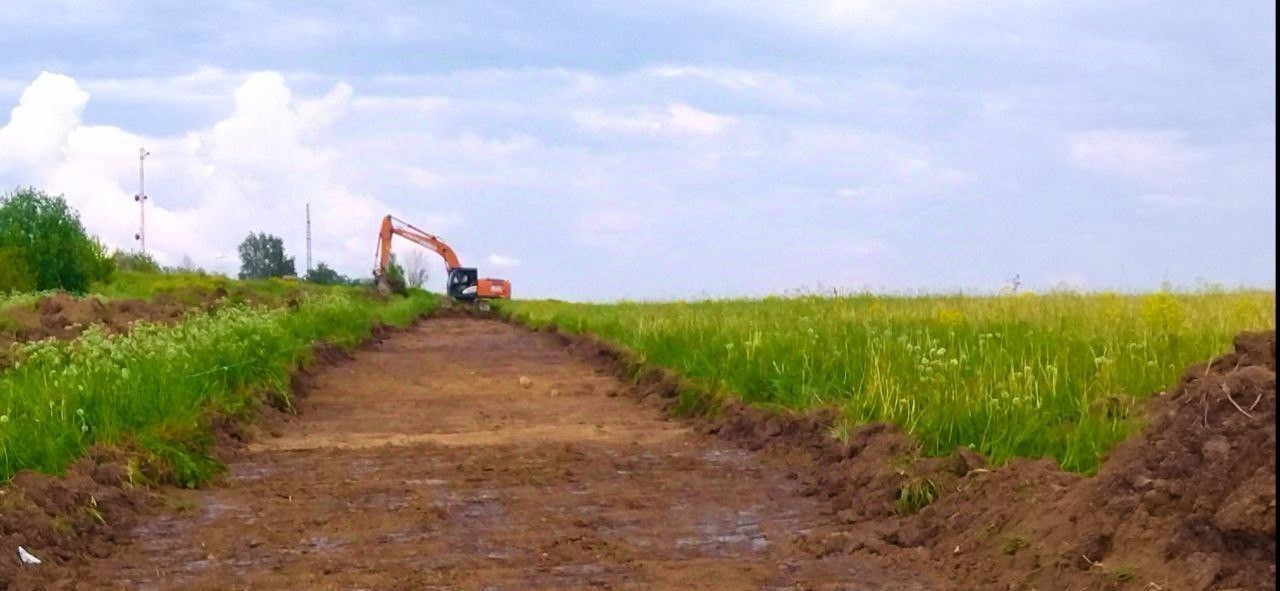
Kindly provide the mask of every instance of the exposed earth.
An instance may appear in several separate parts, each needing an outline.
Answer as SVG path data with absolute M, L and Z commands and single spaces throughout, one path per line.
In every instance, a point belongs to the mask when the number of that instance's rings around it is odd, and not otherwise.
M 115 589 L 936 589 L 942 586 L 929 576 L 923 551 L 890 557 L 834 555 L 818 558 L 795 541 L 831 527 L 829 504 L 799 493 L 800 484 L 778 460 L 696 432 L 618 393 L 625 387 L 610 372 L 577 357 L 554 339 L 497 321 L 445 318 L 425 321 L 312 376 L 299 419 L 273 426 L 230 463 L 226 483 L 206 490 L 176 493 L 187 512 L 142 520 L 109 557 L 74 561 L 67 567 L 25 569 L 16 586 Z

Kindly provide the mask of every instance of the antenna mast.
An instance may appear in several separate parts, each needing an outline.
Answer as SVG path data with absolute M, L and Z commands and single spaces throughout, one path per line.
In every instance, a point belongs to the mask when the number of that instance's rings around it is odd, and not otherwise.
M 306 204 L 306 269 L 308 273 L 312 270 L 312 250 L 311 223 L 310 204 L 308 201 Z
M 135 201 L 139 203 L 140 209 L 140 227 L 139 232 L 135 234 L 135 238 L 140 242 L 141 253 L 146 254 L 145 215 L 145 202 L 148 198 L 145 193 L 144 182 L 144 162 L 146 157 L 151 154 L 143 147 L 139 147 L 139 192 L 135 196 Z

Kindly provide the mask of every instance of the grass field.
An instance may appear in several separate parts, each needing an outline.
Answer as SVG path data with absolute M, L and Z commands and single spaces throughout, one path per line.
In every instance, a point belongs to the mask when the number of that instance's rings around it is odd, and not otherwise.
M 107 334 L 95 325 L 73 340 L 46 340 L 18 345 L 14 364 L 0 372 L 0 482 L 23 468 L 57 473 L 92 446 L 103 445 L 139 451 L 181 485 L 195 486 L 219 468 L 207 453 L 212 437 L 204 422 L 212 412 L 244 416 L 267 392 L 287 407 L 289 371 L 308 359 L 311 344 L 322 341 L 349 348 L 368 335 L 375 323 L 404 325 L 436 306 L 437 298 L 423 292 L 383 302 L 370 297 L 367 288 L 296 286 L 287 281 L 233 282 L 220 277 L 133 276 L 103 289 L 107 297 L 140 297 L 209 280 L 264 300 L 296 291 L 297 304 L 269 306 L 233 302 L 213 313 L 194 313 L 173 326 L 137 323 L 125 334 Z
M 1055 457 L 1065 469 L 1092 473 L 1110 448 L 1141 425 L 1143 398 L 1172 386 L 1187 365 L 1226 351 L 1238 330 L 1275 327 L 1275 292 L 1234 291 L 1135 295 L 1055 293 L 1045 295 L 897 297 L 866 295 L 834 298 L 806 297 L 663 303 L 580 304 L 546 301 L 514 301 L 503 307 L 517 319 L 534 326 L 552 323 L 565 330 L 594 332 L 690 379 L 696 388 L 715 394 L 737 396 L 759 405 L 797 409 L 831 406 L 841 409 L 844 429 L 865 422 L 890 421 L 916 437 L 929 453 L 940 454 L 967 445 L 998 463 L 1013 457 Z

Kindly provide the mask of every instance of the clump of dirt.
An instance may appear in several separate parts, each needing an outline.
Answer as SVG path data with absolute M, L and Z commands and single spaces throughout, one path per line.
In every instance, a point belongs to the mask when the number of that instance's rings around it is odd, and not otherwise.
M 90 456 L 71 466 L 62 478 L 27 471 L 21 472 L 0 492 L 0 548 L 11 549 L 21 546 L 38 552 L 37 558 L 46 562 L 65 562 L 83 554 L 99 557 L 109 555 L 113 545 L 123 540 L 147 503 L 147 495 L 131 485 L 128 471 L 113 452 L 95 450 Z M 25 582 L 24 568 L 14 556 L 0 557 L 0 588 L 34 588 Z
M 844 524 L 843 532 L 810 532 L 796 542 L 814 554 L 885 553 L 903 549 L 927 550 L 963 588 L 1188 589 L 1275 588 L 1275 331 L 1239 334 L 1233 352 L 1191 367 L 1173 393 L 1154 396 L 1148 407 L 1149 427 L 1115 449 L 1098 475 L 1090 478 L 1064 472 L 1050 459 L 1018 459 L 992 470 L 979 454 L 962 447 L 948 457 L 925 458 L 916 442 L 891 425 L 872 424 L 855 427 L 843 441 L 833 435 L 837 417 L 833 410 L 802 413 L 761 409 L 697 391 L 671 372 L 647 365 L 632 353 L 591 335 L 564 334 L 553 325 L 540 329 L 595 363 L 633 382 L 628 395 L 667 410 L 683 410 L 706 431 L 749 448 L 782 455 L 807 494 L 829 500 L 835 522 Z
M 967 486 L 923 511 L 920 521 L 936 556 L 949 566 L 952 576 L 994 587 L 1012 585 L 1090 589 L 1186 589 L 1275 588 L 1275 332 L 1241 334 L 1235 339 L 1234 351 L 1205 364 L 1191 366 L 1174 392 L 1153 398 L 1148 409 L 1150 424 L 1140 433 L 1116 448 L 1095 478 L 1081 478 L 1060 473 L 1050 462 L 1019 462 L 970 480 Z

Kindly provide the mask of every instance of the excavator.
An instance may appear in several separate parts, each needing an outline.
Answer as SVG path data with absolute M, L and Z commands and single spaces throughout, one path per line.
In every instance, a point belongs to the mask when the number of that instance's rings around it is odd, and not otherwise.
M 381 224 L 374 276 L 374 285 L 378 292 L 384 295 L 404 291 L 404 284 L 394 285 L 389 273 L 392 237 L 397 235 L 431 250 L 441 256 L 445 263 L 447 272 L 446 284 L 447 294 L 454 302 L 474 302 L 482 309 L 488 309 L 490 299 L 509 299 L 511 295 L 510 282 L 504 279 L 479 278 L 476 268 L 463 267 L 455 251 L 439 238 L 390 215 L 385 215 Z

